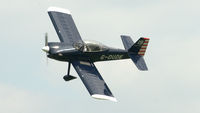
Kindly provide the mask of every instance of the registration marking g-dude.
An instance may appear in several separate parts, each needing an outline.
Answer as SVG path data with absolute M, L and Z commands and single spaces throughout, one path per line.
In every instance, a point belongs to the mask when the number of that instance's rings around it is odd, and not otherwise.
M 103 55 L 99 58 L 102 60 L 113 60 L 122 59 L 123 55 Z

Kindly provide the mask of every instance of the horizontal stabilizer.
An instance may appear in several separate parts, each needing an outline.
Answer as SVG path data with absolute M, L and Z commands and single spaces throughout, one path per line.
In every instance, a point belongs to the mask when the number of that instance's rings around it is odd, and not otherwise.
M 133 45 L 134 43 L 131 38 L 130 36 L 125 35 L 121 35 L 121 38 L 124 46 L 126 50 L 130 49 Z
M 130 57 L 135 64 L 138 69 L 142 71 L 147 71 L 148 69 L 144 59 L 143 56 L 134 54 L 129 54 Z

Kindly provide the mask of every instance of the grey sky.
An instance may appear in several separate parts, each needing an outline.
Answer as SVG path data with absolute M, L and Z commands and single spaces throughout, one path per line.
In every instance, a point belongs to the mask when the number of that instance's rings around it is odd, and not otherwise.
M 200 15 L 199 0 L 166 0 L 168 1 L 154 0 L 149 1 L 141 0 L 86 0 L 82 1 L 78 0 L 34 0 L 1 0 L 0 7 L 1 16 L 0 20 L 1 53 L 0 66 L 1 70 L 0 83 L 0 113 L 7 113 L 72 113 L 113 113 L 169 113 L 186 113 L 191 112 L 196 113 L 200 113 L 200 72 L 199 68 L 200 62 L 199 44 L 200 40 Z M 40 50 L 44 43 L 44 33 L 49 32 L 49 41 L 58 41 L 58 38 L 46 11 L 49 6 L 55 6 L 69 9 L 71 12 L 80 33 L 83 39 L 87 39 L 96 40 L 113 47 L 124 48 L 120 38 L 121 33 L 131 35 L 134 41 L 142 36 L 151 38 L 145 57 L 149 70 L 148 72 L 141 72 L 137 70 L 131 60 L 127 60 L 95 63 L 99 71 L 109 86 L 114 95 L 118 99 L 117 103 L 92 99 L 79 78 L 66 84 L 62 78 L 66 72 L 67 64 L 49 59 L 48 67 L 46 64 L 45 53 Z M 78 76 L 76 72 L 72 68 L 72 75 Z

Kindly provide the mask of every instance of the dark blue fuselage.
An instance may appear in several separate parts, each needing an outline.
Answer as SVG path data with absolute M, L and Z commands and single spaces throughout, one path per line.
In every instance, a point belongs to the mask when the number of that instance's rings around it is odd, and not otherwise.
M 131 57 L 128 56 L 128 52 L 126 50 L 110 48 L 109 49 L 105 51 L 95 52 L 87 52 L 79 51 L 75 49 L 63 49 L 63 51 L 61 50 L 57 52 L 52 53 L 54 54 L 49 54 L 48 57 L 56 60 L 63 61 L 69 61 L 67 62 L 75 60 L 88 61 L 88 60 L 93 62 L 102 61 L 114 60 L 127 59 Z

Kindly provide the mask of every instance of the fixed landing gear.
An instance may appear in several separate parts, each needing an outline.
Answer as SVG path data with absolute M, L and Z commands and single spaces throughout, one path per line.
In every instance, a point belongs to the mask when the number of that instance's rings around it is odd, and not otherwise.
M 62 78 L 66 81 L 69 81 L 77 78 L 77 77 L 70 75 L 70 71 L 71 63 L 69 61 L 68 66 L 68 70 L 67 75 L 66 75 Z

